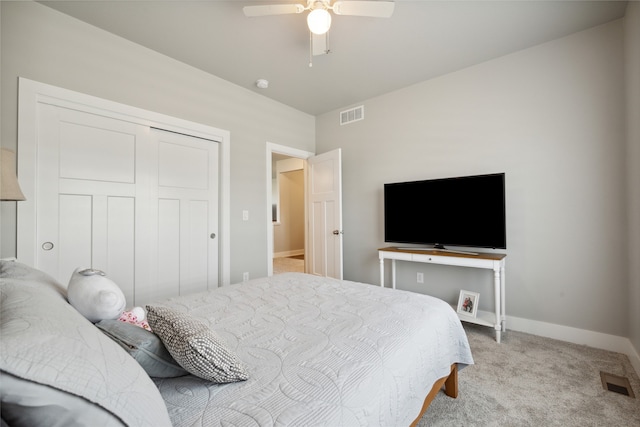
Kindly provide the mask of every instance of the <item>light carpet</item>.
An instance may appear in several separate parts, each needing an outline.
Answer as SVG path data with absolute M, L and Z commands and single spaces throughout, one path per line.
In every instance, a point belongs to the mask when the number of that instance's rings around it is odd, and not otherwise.
M 592 348 L 514 331 L 503 332 L 501 344 L 496 343 L 492 329 L 464 323 L 476 364 L 459 371 L 459 397 L 453 400 L 440 392 L 420 421 L 419 426 L 609 426 L 640 426 L 640 382 L 626 355 Z M 635 398 L 604 390 L 602 386 L 600 371 L 629 378 Z
M 304 272 L 304 258 L 300 259 L 299 257 L 279 257 L 277 258 L 273 258 L 273 274 L 280 274 L 288 272 Z

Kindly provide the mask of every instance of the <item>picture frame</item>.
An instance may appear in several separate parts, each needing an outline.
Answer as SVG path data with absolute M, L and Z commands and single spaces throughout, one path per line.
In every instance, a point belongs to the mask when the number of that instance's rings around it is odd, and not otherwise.
M 471 317 L 475 319 L 478 311 L 479 293 L 463 290 L 461 290 L 460 293 L 457 308 L 457 313 L 463 316 Z

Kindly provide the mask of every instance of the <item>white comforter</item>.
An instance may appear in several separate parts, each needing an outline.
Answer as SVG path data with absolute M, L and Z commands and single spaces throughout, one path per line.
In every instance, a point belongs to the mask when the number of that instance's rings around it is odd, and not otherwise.
M 212 329 L 222 336 L 249 369 L 250 380 L 221 386 L 191 376 L 155 380 L 167 405 L 174 426 L 407 426 L 418 416 L 425 398 L 435 381 L 449 374 L 451 363 L 472 364 L 473 360 L 465 333 L 453 309 L 443 301 L 424 295 L 359 283 L 324 278 L 296 273 L 289 273 L 221 288 L 211 292 L 171 299 L 162 303 L 208 322 Z

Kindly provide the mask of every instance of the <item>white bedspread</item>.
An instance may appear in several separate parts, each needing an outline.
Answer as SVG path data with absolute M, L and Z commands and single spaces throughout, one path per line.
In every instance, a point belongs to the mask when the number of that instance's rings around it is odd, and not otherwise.
M 218 385 L 191 376 L 169 379 L 155 380 L 167 405 L 174 426 L 408 426 L 418 415 L 427 394 L 436 380 L 448 375 L 452 363 L 472 364 L 473 360 L 465 333 L 454 311 L 447 303 L 429 296 L 354 282 L 341 281 L 297 273 L 289 273 L 221 288 L 211 292 L 170 299 L 163 304 L 189 313 L 208 322 L 212 329 L 222 336 L 249 368 L 250 378 L 247 382 Z

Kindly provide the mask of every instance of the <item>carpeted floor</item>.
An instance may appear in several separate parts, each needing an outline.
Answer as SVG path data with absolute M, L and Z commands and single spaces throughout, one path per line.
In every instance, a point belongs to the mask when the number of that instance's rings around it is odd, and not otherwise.
M 440 392 L 419 423 L 419 427 L 434 426 L 563 426 L 616 426 L 623 427 L 640 426 L 640 380 L 625 355 L 508 330 L 504 335 L 501 344 L 496 344 L 492 329 L 464 323 L 476 364 L 463 369 L 459 374 L 459 397 L 453 400 Z M 629 378 L 636 399 L 603 389 L 600 371 Z
M 283 257 L 273 258 L 273 274 L 279 274 L 287 272 L 304 272 L 304 255 L 299 256 L 289 257 Z

